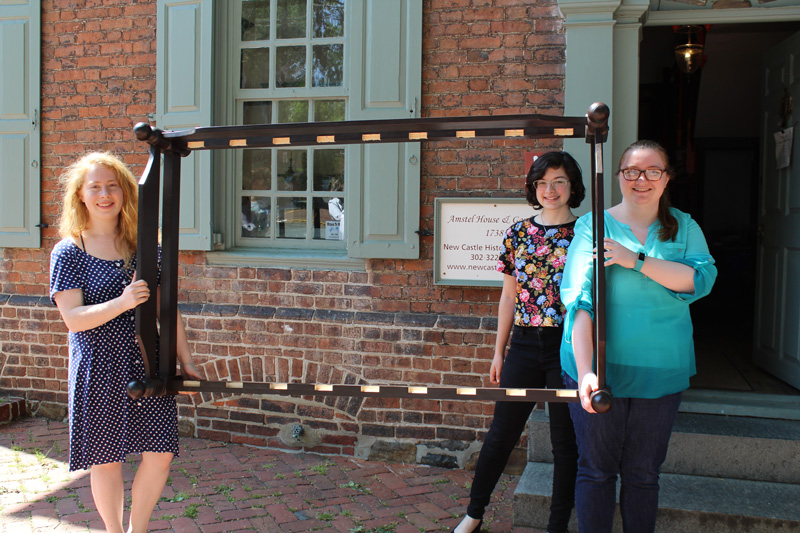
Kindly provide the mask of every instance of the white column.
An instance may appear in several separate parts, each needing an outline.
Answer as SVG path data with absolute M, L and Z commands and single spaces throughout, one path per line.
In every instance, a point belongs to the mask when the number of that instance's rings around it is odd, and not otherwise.
M 581 0 L 558 0 L 559 7 L 566 20 L 565 114 L 571 116 L 585 114 L 591 104 L 597 101 L 605 102 L 611 109 L 609 138 L 604 147 L 605 208 L 619 201 L 619 192 L 612 177 L 619 156 L 624 148 L 636 139 L 638 108 L 640 18 L 649 6 L 648 0 L 598 0 L 589 2 Z M 587 192 L 589 188 L 591 161 L 586 144 L 583 140 L 571 139 L 565 141 L 564 148 L 576 157 L 583 169 Z M 578 211 L 582 213 L 590 211 L 590 202 L 586 201 Z

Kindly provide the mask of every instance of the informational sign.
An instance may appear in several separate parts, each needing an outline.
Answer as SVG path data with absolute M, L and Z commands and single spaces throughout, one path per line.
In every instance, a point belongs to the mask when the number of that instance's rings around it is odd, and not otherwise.
M 325 240 L 343 240 L 343 235 L 341 231 L 341 221 L 325 221 Z
M 502 286 L 503 274 L 496 270 L 499 256 L 503 248 L 502 243 L 506 230 L 515 222 L 532 217 L 537 213 L 523 198 L 436 198 L 435 203 L 434 283 L 444 285 L 487 286 Z

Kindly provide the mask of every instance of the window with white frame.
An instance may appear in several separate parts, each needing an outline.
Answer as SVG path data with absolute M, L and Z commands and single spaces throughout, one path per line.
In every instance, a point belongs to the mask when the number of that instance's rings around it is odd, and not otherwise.
M 421 86 L 422 0 L 158 0 L 157 33 L 156 124 L 164 130 L 211 126 L 270 124 L 297 122 L 418 118 Z M 418 258 L 420 143 L 302 147 L 287 145 L 269 149 L 239 148 L 217 151 L 195 150 L 181 161 L 180 247 L 185 250 L 216 250 L 207 260 L 220 264 L 264 264 L 289 266 L 316 262 L 325 266 L 352 266 L 365 258 Z
M 239 74 L 231 79 L 237 85 L 229 92 L 234 96 L 237 124 L 266 124 L 346 120 L 347 101 L 344 83 L 347 33 L 344 0 L 238 0 L 231 22 Z M 344 249 L 345 147 L 327 146 L 306 148 L 243 149 L 237 151 L 235 168 L 240 224 L 235 236 L 235 245 L 245 247 L 279 246 L 283 248 L 321 246 Z

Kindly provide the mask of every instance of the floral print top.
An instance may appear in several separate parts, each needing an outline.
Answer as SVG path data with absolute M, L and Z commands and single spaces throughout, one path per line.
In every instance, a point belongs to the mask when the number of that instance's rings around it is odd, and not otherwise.
M 529 327 L 546 326 L 562 327 L 565 308 L 560 299 L 560 286 L 567 255 L 567 250 L 573 238 L 575 221 L 557 226 L 543 226 L 531 218 L 516 223 L 507 230 L 503 242 L 503 248 L 497 264 L 497 271 L 516 277 L 517 289 L 515 306 L 514 325 Z

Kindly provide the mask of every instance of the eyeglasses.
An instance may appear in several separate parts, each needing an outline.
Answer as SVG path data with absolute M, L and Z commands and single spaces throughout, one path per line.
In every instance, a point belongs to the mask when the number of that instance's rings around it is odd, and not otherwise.
M 537 190 L 545 191 L 550 186 L 557 190 L 562 190 L 569 184 L 569 180 L 562 178 L 558 178 L 550 181 L 542 180 L 537 180 L 532 182 L 532 185 L 536 191 Z
M 656 181 L 660 180 L 665 170 L 656 168 L 640 169 L 634 167 L 631 167 L 620 170 L 625 180 L 630 181 L 636 181 L 643 174 L 648 181 Z

